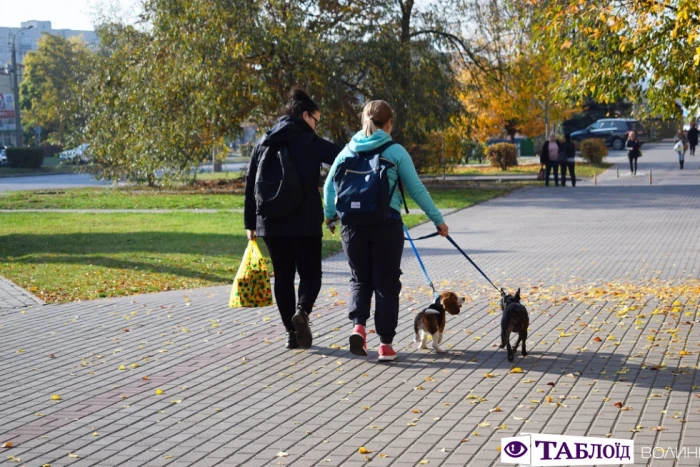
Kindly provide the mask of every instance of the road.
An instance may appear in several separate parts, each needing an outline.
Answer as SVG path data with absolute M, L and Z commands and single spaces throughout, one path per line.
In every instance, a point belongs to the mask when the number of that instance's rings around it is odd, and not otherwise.
M 28 190 L 49 190 L 75 188 L 98 186 L 109 186 L 110 183 L 93 179 L 92 176 L 85 174 L 62 174 L 58 175 L 48 175 L 20 177 L 0 178 L 0 192 Z

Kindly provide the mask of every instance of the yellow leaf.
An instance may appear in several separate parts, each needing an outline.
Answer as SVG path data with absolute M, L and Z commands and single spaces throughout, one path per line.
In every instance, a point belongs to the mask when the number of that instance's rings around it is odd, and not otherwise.
M 51 396 L 51 400 L 58 401 L 62 400 L 60 395 L 56 394 L 55 394 Z
M 477 426 L 482 428 L 490 426 L 490 423 L 488 421 L 484 421 L 477 424 L 479 425 Z
M 68 457 L 73 458 L 77 458 L 79 457 L 78 454 L 72 453 L 70 453 L 69 452 Z
M 418 464 L 429 464 L 429 461 L 426 459 L 424 459 L 420 461 L 419 460 Z
M 92 436 L 97 437 L 95 436 L 99 436 L 98 432 L 94 432 L 93 431 Z
M 360 455 L 361 454 L 367 454 L 372 452 L 373 451 L 369 450 L 363 446 L 361 447 L 360 447 L 358 451 Z
M 132 363 L 131 365 L 131 369 L 132 368 L 134 369 L 139 367 L 140 366 L 136 363 Z
M 164 391 L 162 389 L 158 388 L 157 390 L 156 388 L 155 395 L 163 395 L 164 393 Z
M 119 371 L 125 370 L 125 366 L 124 365 L 120 365 L 118 369 L 121 370 Z
M 365 410 L 369 410 L 372 408 L 369 406 L 363 406 L 361 407 Z
M 515 367 L 510 370 L 510 373 L 523 373 L 523 370 L 519 367 Z

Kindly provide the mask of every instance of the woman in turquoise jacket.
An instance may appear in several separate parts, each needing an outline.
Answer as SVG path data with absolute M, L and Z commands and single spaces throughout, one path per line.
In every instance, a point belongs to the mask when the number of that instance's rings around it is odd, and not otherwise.
M 351 296 L 349 302 L 349 318 L 353 321 L 354 327 L 350 339 L 350 349 L 353 354 L 367 356 L 366 334 L 365 325 L 370 316 L 371 297 L 375 294 L 375 327 L 380 340 L 378 361 L 391 361 L 397 357 L 392 345 L 398 322 L 401 265 L 404 237 L 401 216 L 402 196 L 399 189 L 393 189 L 389 214 L 384 222 L 367 225 L 342 225 L 341 232 L 343 247 L 351 269 Z M 345 149 L 339 154 L 330 170 L 324 186 L 324 213 L 327 225 L 331 226 L 337 219 L 335 177 L 340 164 L 355 153 L 370 152 L 391 141 L 391 133 L 393 126 L 393 111 L 385 101 L 372 101 L 365 106 L 362 116 L 363 129 L 353 136 Z M 394 188 L 400 179 L 406 191 L 436 226 L 440 235 L 448 236 L 448 226 L 419 178 L 409 154 L 400 144 L 393 144 L 382 152 L 381 157 L 394 165 L 386 171 L 390 187 Z

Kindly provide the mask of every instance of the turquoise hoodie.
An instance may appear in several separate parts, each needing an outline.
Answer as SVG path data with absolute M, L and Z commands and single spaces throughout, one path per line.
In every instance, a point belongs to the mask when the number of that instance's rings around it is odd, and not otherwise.
M 424 185 L 420 180 L 410 156 L 403 146 L 395 143 L 383 152 L 382 157 L 394 163 L 397 168 L 405 191 L 427 215 L 434 224 L 438 226 L 444 223 L 443 217 L 435 205 Z M 362 131 L 356 133 L 346 147 L 339 154 L 331 167 L 324 186 L 324 214 L 327 219 L 332 219 L 336 217 L 336 208 L 335 203 L 336 193 L 333 178 L 339 164 L 351 155 L 349 150 L 356 152 L 363 152 L 372 150 L 391 140 L 391 136 L 382 130 L 378 130 L 367 138 Z M 397 188 L 393 194 L 390 204 L 391 208 L 401 213 L 403 206 L 400 192 Z M 388 175 L 390 186 L 393 187 L 397 180 L 397 169 L 389 168 Z

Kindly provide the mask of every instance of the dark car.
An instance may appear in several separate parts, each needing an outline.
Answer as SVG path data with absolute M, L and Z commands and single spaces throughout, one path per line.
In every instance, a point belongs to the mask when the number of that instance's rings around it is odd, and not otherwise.
M 606 144 L 613 147 L 616 151 L 623 149 L 627 136 L 631 131 L 635 131 L 637 140 L 641 142 L 646 142 L 648 137 L 645 129 L 640 122 L 634 119 L 612 118 L 607 118 L 599 120 L 582 130 L 571 133 L 571 139 L 574 141 L 582 141 L 586 139 L 597 138 L 605 139 Z

